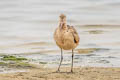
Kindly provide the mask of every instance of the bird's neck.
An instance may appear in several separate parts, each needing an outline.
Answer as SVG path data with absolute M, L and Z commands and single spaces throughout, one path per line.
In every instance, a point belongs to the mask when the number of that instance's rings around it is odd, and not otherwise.
M 62 29 L 67 29 L 67 25 L 66 22 L 60 22 L 59 24 L 59 28 Z

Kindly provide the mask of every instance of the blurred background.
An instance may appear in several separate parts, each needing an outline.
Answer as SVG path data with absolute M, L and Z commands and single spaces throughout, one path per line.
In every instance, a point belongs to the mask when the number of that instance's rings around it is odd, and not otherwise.
M 59 16 L 62 12 L 63 13 L 67 15 L 68 23 L 72 25 L 76 25 L 99 24 L 118 25 L 120 21 L 120 8 L 120 0 L 49 0 L 51 1 L 47 0 L 0 0 L 0 46 L 6 46 L 19 44 L 37 41 L 47 41 L 51 40 L 52 34 L 57 26 L 58 24 Z
M 41 56 L 35 55 L 36 56 L 31 55 L 27 56 L 27 58 L 38 59 L 45 61 L 51 60 L 51 62 L 56 60 L 57 57 L 57 63 L 59 63 L 59 55 L 61 54 L 51 55 L 52 54 L 48 55 L 50 56 L 42 55 L 38 53 L 58 53 L 60 52 L 53 39 L 53 35 L 55 28 L 58 26 L 59 16 L 62 12 L 63 13 L 67 15 L 67 18 L 68 24 L 75 26 L 80 36 L 80 44 L 77 48 L 100 48 L 100 53 L 99 51 L 94 53 L 92 53 L 91 58 L 89 55 L 83 56 L 85 57 L 80 58 L 80 56 L 76 56 L 76 60 L 81 60 L 77 62 L 76 63 L 77 66 L 77 63 L 85 65 L 90 65 L 95 66 L 96 63 L 98 67 L 99 66 L 120 66 L 119 64 L 120 56 L 119 52 L 120 52 L 119 48 L 120 40 L 119 36 L 120 32 L 119 24 L 120 20 L 120 0 L 0 0 L 0 54 L 15 54 L 36 53 Z M 69 62 L 69 57 L 65 60 Z M 109 52 L 110 54 L 107 53 Z M 81 61 L 82 63 L 79 62 Z

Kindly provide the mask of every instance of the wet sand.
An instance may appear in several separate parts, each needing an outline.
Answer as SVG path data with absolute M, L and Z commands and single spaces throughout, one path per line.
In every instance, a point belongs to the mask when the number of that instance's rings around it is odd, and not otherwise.
M 10 73 L 4 74 L 0 74 L 0 80 L 120 80 L 120 68 L 102 68 L 98 67 L 100 68 L 92 67 L 86 67 L 78 68 L 74 68 L 74 73 L 70 73 L 69 70 L 70 72 L 70 68 L 68 67 L 62 67 L 61 70 L 61 72 L 59 73 L 56 72 L 57 68 L 43 68 L 31 69 L 27 72 Z

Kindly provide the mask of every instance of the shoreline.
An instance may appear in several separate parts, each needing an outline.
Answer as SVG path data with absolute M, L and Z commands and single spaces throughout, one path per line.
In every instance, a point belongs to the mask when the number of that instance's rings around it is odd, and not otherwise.
M 12 73 L 8 73 L 0 74 L 0 79 L 3 80 L 14 80 L 12 79 L 17 80 L 120 80 L 120 68 L 111 68 L 95 67 L 86 67 L 74 68 L 74 72 L 72 73 L 70 73 L 70 67 L 61 67 L 61 72 L 57 73 L 59 72 L 56 72 L 57 68 L 45 68 L 42 67 L 34 69 L 29 69 L 28 72 L 22 72 Z

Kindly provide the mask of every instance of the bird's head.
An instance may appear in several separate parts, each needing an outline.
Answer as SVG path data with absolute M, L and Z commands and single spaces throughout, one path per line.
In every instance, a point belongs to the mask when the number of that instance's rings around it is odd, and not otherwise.
M 63 14 L 62 14 L 58 17 L 60 17 L 60 22 L 61 22 L 65 23 L 66 21 L 66 16 Z
M 60 24 L 59 25 L 60 29 L 66 29 L 67 28 L 66 25 L 66 16 L 63 14 L 62 14 L 58 17 L 60 17 Z

